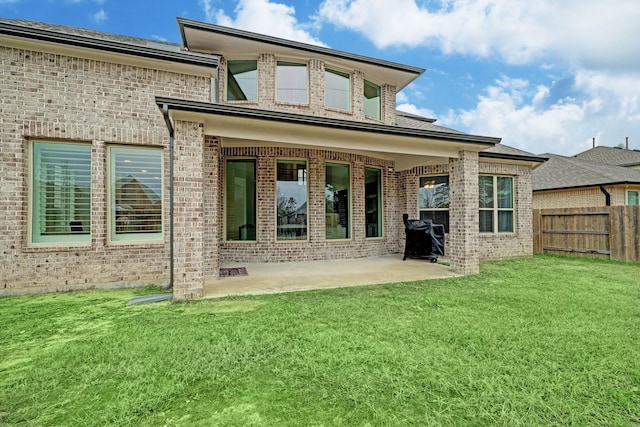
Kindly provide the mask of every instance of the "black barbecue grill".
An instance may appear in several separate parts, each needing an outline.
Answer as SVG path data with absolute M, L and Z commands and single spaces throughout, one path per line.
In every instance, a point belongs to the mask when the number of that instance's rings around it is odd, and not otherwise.
M 445 236 L 444 225 L 439 224 L 435 224 L 430 220 L 408 219 L 408 214 L 403 214 L 403 220 L 405 227 L 406 241 L 403 261 L 409 258 L 423 258 L 428 259 L 433 263 L 437 262 L 438 256 L 445 256 Z

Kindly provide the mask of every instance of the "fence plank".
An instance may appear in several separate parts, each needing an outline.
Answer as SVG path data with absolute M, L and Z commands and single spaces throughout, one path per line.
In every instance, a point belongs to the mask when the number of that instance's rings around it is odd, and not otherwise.
M 640 262 L 640 206 L 619 206 L 615 207 L 600 207 L 533 210 L 534 236 L 534 253 L 556 253 L 573 254 L 577 256 L 603 257 L 625 261 Z

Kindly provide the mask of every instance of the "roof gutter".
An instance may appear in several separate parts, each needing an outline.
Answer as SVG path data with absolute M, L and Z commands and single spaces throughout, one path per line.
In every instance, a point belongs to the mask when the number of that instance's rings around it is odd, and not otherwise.
M 640 181 L 635 182 L 631 181 L 620 181 L 618 182 L 611 182 L 603 184 L 590 184 L 571 186 L 560 187 L 544 188 L 535 188 L 531 191 L 535 192 L 550 191 L 567 190 L 574 189 L 597 188 L 602 185 L 612 186 L 621 185 L 640 185 Z
M 8 36 L 67 45 L 109 52 L 192 65 L 211 67 L 217 67 L 219 63 L 218 56 L 193 52 L 175 51 L 106 40 L 74 34 L 36 28 L 31 28 L 4 22 L 0 22 L 0 33 Z
M 158 106 L 168 105 L 169 110 L 206 114 L 228 116 L 257 120 L 281 122 L 292 124 L 331 128 L 333 129 L 366 132 L 389 135 L 419 138 L 430 138 L 460 143 L 494 145 L 500 143 L 500 138 L 457 133 L 440 132 L 431 130 L 416 129 L 373 123 L 368 123 L 298 114 L 243 107 L 233 105 L 215 104 L 202 102 L 161 97 L 156 97 L 156 102 Z
M 417 77 L 426 71 L 424 68 L 406 65 L 393 62 L 350 53 L 310 44 L 280 38 L 213 24 L 178 17 L 177 20 L 184 48 L 190 49 L 188 38 L 185 30 L 186 28 L 218 34 L 226 36 L 235 37 L 240 39 L 308 52 L 314 54 L 326 55 L 345 60 L 355 61 L 413 74 Z
M 548 159 L 547 157 L 535 156 L 529 156 L 516 154 L 496 153 L 489 152 L 483 151 L 478 152 L 480 158 L 486 158 L 498 159 L 511 160 L 518 160 L 527 162 L 542 163 L 546 162 Z

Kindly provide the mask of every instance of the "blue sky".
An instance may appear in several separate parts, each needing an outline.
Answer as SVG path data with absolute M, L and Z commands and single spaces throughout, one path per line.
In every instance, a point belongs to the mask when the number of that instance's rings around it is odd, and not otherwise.
M 598 145 L 617 146 L 629 138 L 631 148 L 640 149 L 640 25 L 640 4 L 635 0 L 422 0 L 184 0 L 0 0 L 0 17 L 42 21 L 146 38 L 180 42 L 175 18 L 179 16 L 310 43 L 421 67 L 428 70 L 398 95 L 398 109 L 435 118 L 438 124 L 474 134 L 501 137 L 506 144 L 538 154 L 548 152 L 572 155 L 590 148 L 594 136 Z

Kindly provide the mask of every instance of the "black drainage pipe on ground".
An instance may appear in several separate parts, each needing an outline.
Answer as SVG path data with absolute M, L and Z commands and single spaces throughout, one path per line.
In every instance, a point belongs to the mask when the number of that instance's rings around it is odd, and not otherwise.
M 163 116 L 169 132 L 169 154 L 170 158 L 169 165 L 170 194 L 169 201 L 169 235 L 170 245 L 169 249 L 170 267 L 170 278 L 168 283 L 161 288 L 164 290 L 169 290 L 173 288 L 174 278 L 174 129 L 170 120 L 168 110 L 168 105 L 164 104 L 162 107 Z M 173 293 L 160 294 L 137 297 L 129 300 L 128 305 L 132 305 L 165 301 L 173 299 Z

